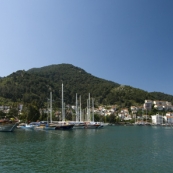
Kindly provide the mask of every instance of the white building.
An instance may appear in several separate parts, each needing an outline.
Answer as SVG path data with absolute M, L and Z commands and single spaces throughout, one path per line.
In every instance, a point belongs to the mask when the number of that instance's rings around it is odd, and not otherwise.
M 152 109 L 153 101 L 151 100 L 145 100 L 145 102 L 143 106 L 144 109 L 147 110 L 151 110 Z
M 156 100 L 152 102 L 154 103 L 153 104 L 162 106 L 166 106 L 166 104 L 167 106 L 166 101 L 160 101 Z
M 133 114 L 137 113 L 138 109 L 136 106 L 131 106 L 131 108 L 132 114 Z
M 131 119 L 131 115 L 129 113 L 128 109 L 122 109 L 120 113 L 117 115 L 123 120 Z
M 163 110 L 164 107 L 161 105 L 154 105 L 154 108 L 158 110 Z
M 173 116 L 166 116 L 167 120 L 168 125 L 169 124 L 173 124 Z
M 153 115 L 151 116 L 152 118 L 152 123 L 155 124 L 162 124 L 163 122 L 163 116 L 158 114 L 157 115 Z
M 168 112 L 167 111 L 166 116 L 173 116 L 173 113 L 172 112 Z
M 166 104 L 166 110 L 173 110 L 173 108 L 172 103 L 167 101 Z
M 167 101 L 153 101 L 154 107 L 155 108 L 158 110 L 164 110 L 162 109 L 169 110 L 173 110 L 172 107 L 173 109 L 172 103 Z
M 151 103 L 152 105 L 153 101 L 151 100 L 145 100 L 145 103 Z

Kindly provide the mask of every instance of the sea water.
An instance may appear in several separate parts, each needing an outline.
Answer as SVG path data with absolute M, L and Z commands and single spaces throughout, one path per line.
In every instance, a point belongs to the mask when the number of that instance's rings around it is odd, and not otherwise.
M 148 172 L 152 173 L 173 172 L 172 164 L 173 160 L 173 156 L 172 152 L 173 146 L 173 127 L 151 126 L 107 126 L 101 129 L 75 129 L 67 131 L 52 130 L 48 131 L 40 130 L 31 130 L 17 129 L 13 132 L 0 132 L 0 172 L 3 173 L 56 173 L 54 172 L 63 173 L 117 173 L 144 173 Z

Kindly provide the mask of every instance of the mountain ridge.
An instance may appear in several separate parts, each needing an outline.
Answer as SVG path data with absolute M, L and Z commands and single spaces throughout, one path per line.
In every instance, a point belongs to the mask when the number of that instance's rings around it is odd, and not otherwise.
M 77 93 L 82 96 L 83 103 L 83 107 L 87 106 L 86 105 L 86 101 L 88 97 L 88 93 L 91 93 L 91 97 L 95 98 L 95 105 L 104 104 L 117 104 L 122 106 L 120 107 L 130 107 L 131 105 L 135 105 L 142 104 L 145 99 L 165 100 L 173 103 L 173 96 L 159 92 L 148 92 L 140 89 L 125 85 L 121 85 L 115 82 L 100 78 L 96 77 L 82 69 L 71 64 L 61 64 L 54 64 L 38 68 L 32 68 L 26 71 L 20 70 L 14 72 L 8 76 L 0 79 L 0 101 L 1 105 L 6 100 L 13 102 L 18 102 L 29 103 L 34 101 L 39 103 L 42 108 L 48 100 L 50 91 L 54 92 L 53 93 L 53 98 L 58 107 L 61 103 L 61 85 L 63 81 L 64 87 L 64 99 L 67 104 L 75 104 L 76 94 Z

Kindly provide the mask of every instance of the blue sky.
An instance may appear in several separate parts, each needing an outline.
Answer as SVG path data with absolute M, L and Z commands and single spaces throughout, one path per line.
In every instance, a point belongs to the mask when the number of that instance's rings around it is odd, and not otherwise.
M 0 75 L 2 77 L 7 76 L 18 70 L 26 70 L 36 67 L 41 67 L 53 64 L 69 63 L 81 68 L 95 76 L 116 82 L 123 85 L 129 85 L 133 87 L 142 89 L 149 92 L 156 91 L 162 92 L 173 95 L 173 82 L 172 78 L 173 72 L 173 0 L 78 0 L 17 0 L 13 1 L 7 0 L 0 0 L 0 58 L 1 62 Z

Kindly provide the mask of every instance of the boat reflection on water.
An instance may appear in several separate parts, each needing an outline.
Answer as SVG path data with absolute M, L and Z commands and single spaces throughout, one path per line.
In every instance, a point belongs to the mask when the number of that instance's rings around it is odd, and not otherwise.
M 104 126 L 99 122 L 69 122 L 69 124 L 73 124 L 75 126 L 72 128 L 77 129 L 96 129 L 101 128 Z
M 73 124 L 59 123 L 49 123 L 48 125 L 47 123 L 43 129 L 46 130 L 69 130 L 73 129 L 74 125 Z

